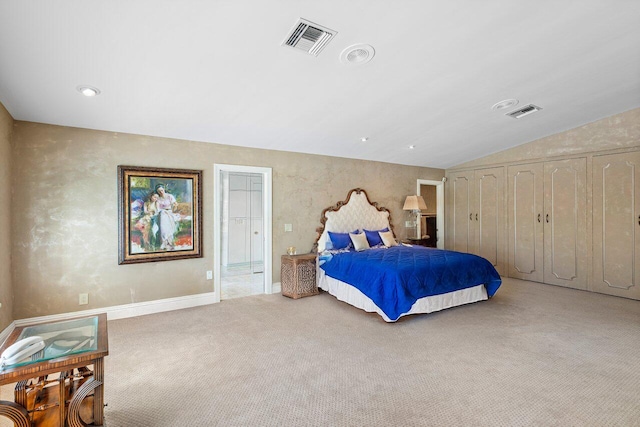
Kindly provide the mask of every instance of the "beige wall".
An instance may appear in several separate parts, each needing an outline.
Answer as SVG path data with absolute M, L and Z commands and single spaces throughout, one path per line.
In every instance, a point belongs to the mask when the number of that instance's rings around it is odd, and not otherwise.
M 437 191 L 435 185 L 421 185 L 420 194 L 423 198 L 427 206 L 427 210 L 423 210 L 422 213 L 437 214 Z
M 213 282 L 205 280 L 205 271 L 213 269 L 213 163 L 273 167 L 273 281 L 279 281 L 280 257 L 290 245 L 305 251 L 311 250 L 322 209 L 346 197 L 348 190 L 358 187 L 366 189 L 371 199 L 390 209 L 397 235 L 404 237 L 402 204 L 406 196 L 414 193 L 417 179 L 439 180 L 445 175 L 443 170 L 321 156 L 243 148 L 230 146 L 20 122 L 16 122 L 13 133 L 12 150 L 14 196 L 12 210 L 15 303 L 14 314 L 16 319 L 209 292 L 213 291 Z M 203 214 L 204 258 L 118 266 L 117 165 L 151 166 L 203 170 Z M 89 306 L 78 306 L 78 293 L 89 293 Z M 293 233 L 284 233 L 284 223 L 293 223 Z
M 570 156 L 599 151 L 631 148 L 640 146 L 640 107 L 626 112 L 593 122 L 580 127 L 556 134 L 475 160 L 452 167 L 447 170 L 464 169 L 470 169 L 483 166 L 526 161 L 533 161 L 562 156 Z
M 0 198 L 3 202 L 0 211 L 0 302 L 2 305 L 0 308 L 0 331 L 7 327 L 14 319 L 12 314 L 13 306 L 13 296 L 11 276 L 11 230 L 10 226 L 11 200 L 11 186 L 9 185 L 11 174 L 11 135 L 13 127 L 13 119 L 1 103 L 0 105 Z

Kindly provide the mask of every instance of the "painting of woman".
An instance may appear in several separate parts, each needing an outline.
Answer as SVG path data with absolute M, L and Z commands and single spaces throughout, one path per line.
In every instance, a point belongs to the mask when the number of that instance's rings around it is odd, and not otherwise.
M 136 228 L 141 231 L 143 248 L 148 251 L 151 251 L 155 249 L 156 235 L 158 228 L 157 222 L 158 204 L 158 194 L 154 192 L 150 194 L 142 209 L 141 216 L 136 225 Z
M 177 206 L 177 202 L 174 196 L 166 191 L 164 184 L 158 184 L 155 188 L 158 197 L 157 200 L 159 233 L 161 244 L 160 248 L 166 250 L 173 250 L 175 245 L 174 241 L 177 228 L 176 222 L 179 217 L 180 216 L 174 213 Z

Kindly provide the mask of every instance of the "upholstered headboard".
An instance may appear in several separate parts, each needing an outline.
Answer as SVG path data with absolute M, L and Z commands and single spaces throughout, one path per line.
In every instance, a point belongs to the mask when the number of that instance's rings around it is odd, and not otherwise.
M 320 252 L 325 249 L 328 236 L 328 231 L 341 233 L 345 233 L 363 229 L 374 230 L 378 230 L 387 227 L 392 231 L 391 219 L 391 215 L 389 210 L 383 207 L 379 207 L 377 203 L 371 203 L 365 190 L 358 188 L 349 191 L 346 200 L 338 202 L 336 205 L 324 209 L 321 215 L 321 222 L 322 226 L 317 228 L 318 236 L 316 241 L 317 245 L 317 250 Z

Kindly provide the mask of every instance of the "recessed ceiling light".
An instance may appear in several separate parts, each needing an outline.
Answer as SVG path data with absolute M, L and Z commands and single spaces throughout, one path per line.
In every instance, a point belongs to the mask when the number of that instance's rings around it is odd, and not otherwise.
M 81 85 L 77 87 L 77 90 L 85 96 L 90 97 L 96 96 L 96 95 L 100 94 L 100 90 L 94 87 L 85 85 Z
M 491 107 L 493 111 L 506 109 L 517 105 L 520 102 L 516 99 L 509 99 L 498 102 Z
M 362 137 L 361 140 L 363 142 L 365 142 L 370 138 L 366 137 Z
M 414 145 L 409 145 L 408 148 L 411 149 L 415 149 L 416 146 Z

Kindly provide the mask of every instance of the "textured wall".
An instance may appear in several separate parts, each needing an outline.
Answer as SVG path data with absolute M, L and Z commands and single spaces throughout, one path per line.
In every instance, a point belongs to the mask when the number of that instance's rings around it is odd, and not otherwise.
M 0 104 L 0 198 L 2 201 L 2 209 L 0 209 L 0 303 L 2 303 L 2 307 L 0 307 L 0 331 L 7 327 L 14 320 L 13 313 L 13 289 L 11 281 L 11 185 L 8 185 L 11 181 L 11 133 L 13 130 L 13 118 L 9 114 L 2 104 Z
M 421 185 L 420 195 L 422 196 L 428 209 L 422 213 L 437 214 L 437 193 L 436 186 L 432 185 Z
M 448 169 L 475 168 L 479 166 L 525 161 L 534 161 L 556 156 L 575 155 L 598 151 L 636 147 L 640 145 L 640 107 L 629 111 L 596 121 L 577 128 L 572 129 L 484 157 L 473 161 L 458 165 Z
M 14 203 L 12 208 L 15 308 L 15 319 L 209 292 L 213 291 L 213 282 L 205 280 L 205 271 L 213 269 L 213 163 L 219 163 L 269 167 L 273 168 L 273 281 L 279 281 L 280 257 L 290 245 L 306 251 L 312 248 L 322 209 L 346 197 L 348 190 L 357 187 L 366 189 L 371 199 L 391 209 L 395 227 L 400 237 L 404 237 L 402 204 L 407 194 L 414 194 L 417 179 L 439 180 L 445 175 L 443 170 L 339 158 L 264 150 L 54 126 L 16 121 L 12 141 Z M 152 166 L 203 170 L 203 214 L 204 258 L 118 266 L 117 261 L 118 241 L 116 165 Z M 88 291 L 90 302 L 89 306 L 78 306 L 78 295 Z M 293 233 L 284 233 L 284 223 L 293 223 Z
M 2 104 L 0 104 L 0 198 L 2 201 L 2 209 L 0 209 L 0 303 L 3 305 L 0 308 L 0 331 L 7 327 L 14 319 L 12 314 L 13 306 L 13 296 L 11 278 L 11 231 L 10 227 L 11 195 L 10 177 L 11 167 L 11 136 L 13 125 L 13 119 L 9 114 Z

